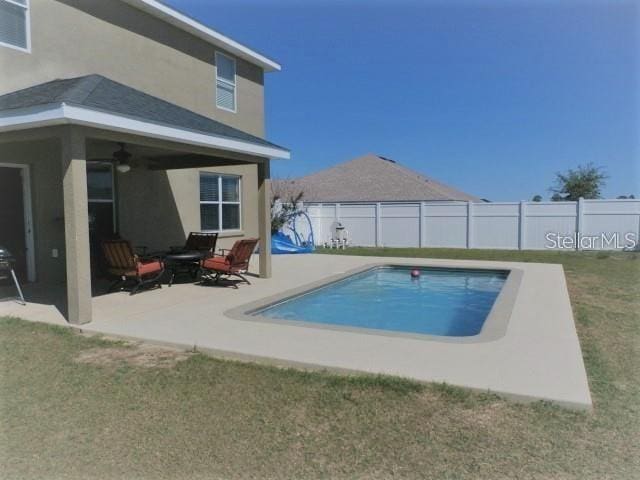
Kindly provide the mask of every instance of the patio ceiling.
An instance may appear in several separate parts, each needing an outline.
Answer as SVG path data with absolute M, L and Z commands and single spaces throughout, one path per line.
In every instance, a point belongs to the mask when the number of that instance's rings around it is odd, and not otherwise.
M 262 163 L 264 158 L 219 150 L 207 149 L 195 149 L 177 145 L 165 145 L 161 142 L 151 139 L 141 139 L 131 136 L 90 129 L 86 130 L 87 138 L 87 160 L 113 162 L 113 153 L 120 148 L 118 143 L 124 143 L 126 151 L 132 155 L 130 163 L 135 167 L 151 170 L 167 170 L 239 165 L 245 165 L 249 163 Z

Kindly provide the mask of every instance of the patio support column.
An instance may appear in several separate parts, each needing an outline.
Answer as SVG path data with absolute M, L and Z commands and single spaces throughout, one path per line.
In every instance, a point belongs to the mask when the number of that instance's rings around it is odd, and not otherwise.
M 258 211 L 259 247 L 259 273 L 261 278 L 271 278 L 271 220 L 270 201 L 271 191 L 270 168 L 269 159 L 263 162 L 258 164 Z
M 61 154 L 62 165 L 66 264 L 67 312 L 69 323 L 80 324 L 91 322 L 92 317 L 91 275 L 89 237 L 85 136 L 77 128 L 67 127 L 61 136 L 62 144 Z

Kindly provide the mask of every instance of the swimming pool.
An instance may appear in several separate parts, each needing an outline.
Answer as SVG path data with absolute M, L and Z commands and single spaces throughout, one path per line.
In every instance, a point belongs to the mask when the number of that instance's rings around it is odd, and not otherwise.
M 382 266 L 367 270 L 252 312 L 252 314 L 271 319 L 386 331 L 454 337 L 467 337 L 479 334 L 508 276 L 508 271 L 440 268 L 435 267 L 419 268 L 420 276 L 414 279 L 411 275 L 412 266 Z

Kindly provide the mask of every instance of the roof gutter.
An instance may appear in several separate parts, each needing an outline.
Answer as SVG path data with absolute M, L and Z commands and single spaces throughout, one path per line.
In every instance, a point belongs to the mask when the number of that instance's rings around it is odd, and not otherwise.
M 57 125 L 70 124 L 105 129 L 112 131 L 144 136 L 181 143 L 219 149 L 239 153 L 248 154 L 271 159 L 290 159 L 290 151 L 280 148 L 256 144 L 228 137 L 216 135 L 174 127 L 169 125 L 149 122 L 130 117 L 63 103 L 58 103 L 0 112 L 0 132 L 20 130 Z

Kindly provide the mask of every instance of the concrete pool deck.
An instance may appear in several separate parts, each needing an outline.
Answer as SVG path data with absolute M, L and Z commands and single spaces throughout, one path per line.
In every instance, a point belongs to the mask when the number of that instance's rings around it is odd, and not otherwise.
M 93 297 L 94 321 L 81 327 L 83 331 L 123 337 L 202 351 L 216 356 L 259 361 L 274 364 L 326 369 L 339 371 L 390 374 L 422 381 L 441 382 L 483 391 L 491 391 L 519 401 L 547 400 L 569 408 L 590 409 L 592 403 L 562 266 L 547 264 L 484 261 L 396 258 L 331 255 L 285 255 L 273 257 L 273 279 L 251 278 L 252 285 L 241 285 L 239 289 L 183 284 L 130 296 L 123 292 Z M 489 341 L 460 342 L 434 338 L 421 338 L 326 328 L 284 323 L 239 320 L 228 315 L 268 298 L 275 298 L 347 272 L 381 264 L 517 270 L 522 275 L 509 307 L 510 316 L 503 335 Z M 30 303 L 26 306 L 0 301 L 0 315 L 12 315 L 36 321 L 68 325 L 55 307 L 41 303 Z

